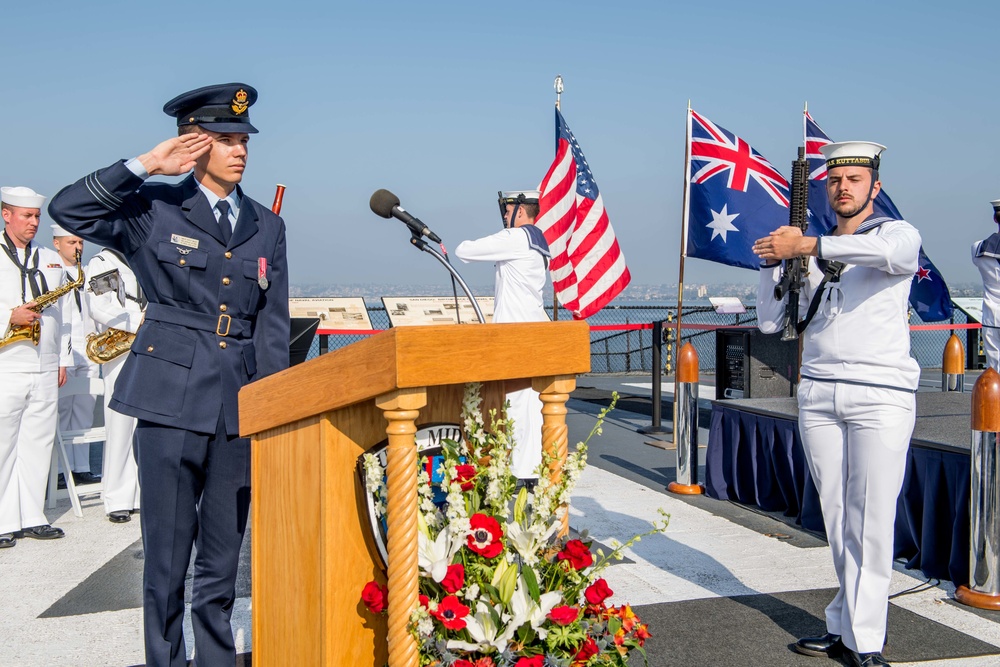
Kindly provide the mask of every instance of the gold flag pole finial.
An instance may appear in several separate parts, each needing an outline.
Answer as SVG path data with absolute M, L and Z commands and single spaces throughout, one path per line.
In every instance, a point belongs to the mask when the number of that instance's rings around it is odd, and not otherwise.
M 554 82 L 554 88 L 556 92 L 556 101 L 555 105 L 557 109 L 561 109 L 561 94 L 563 93 L 564 89 L 563 79 L 561 75 L 556 75 Z

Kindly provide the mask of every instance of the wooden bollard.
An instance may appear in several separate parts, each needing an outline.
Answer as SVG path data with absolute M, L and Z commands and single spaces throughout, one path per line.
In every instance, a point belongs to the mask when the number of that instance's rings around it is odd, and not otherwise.
M 704 487 L 697 482 L 698 454 L 698 399 L 699 365 L 697 353 L 691 342 L 687 342 L 678 353 L 677 368 L 677 392 L 675 396 L 677 420 L 674 426 L 677 462 L 676 469 L 676 481 L 668 484 L 668 491 L 679 494 L 692 495 L 704 493 Z
M 971 426 L 972 430 L 970 502 L 970 582 L 968 586 L 959 586 L 955 593 L 956 600 L 969 606 L 985 609 L 1000 610 L 1000 498 L 998 444 L 1000 433 L 1000 374 L 988 367 L 975 383 L 972 394 Z
M 942 391 L 949 392 L 963 392 L 965 368 L 964 363 L 964 347 L 956 334 L 952 333 L 945 345 L 942 361 Z

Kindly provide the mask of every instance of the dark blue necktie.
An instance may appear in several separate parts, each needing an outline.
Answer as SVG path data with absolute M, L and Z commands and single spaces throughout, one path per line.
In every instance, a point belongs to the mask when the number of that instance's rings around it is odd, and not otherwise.
M 232 226 L 229 217 L 230 205 L 228 201 L 222 198 L 216 205 L 217 210 L 220 212 L 219 223 L 224 245 L 228 245 L 232 235 Z

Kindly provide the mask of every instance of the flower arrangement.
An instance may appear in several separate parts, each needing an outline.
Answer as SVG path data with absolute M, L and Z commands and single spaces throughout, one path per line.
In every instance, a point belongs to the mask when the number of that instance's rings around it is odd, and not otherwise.
M 421 665 L 449 667 L 578 667 L 602 665 L 625 666 L 636 653 L 646 659 L 644 644 L 650 633 L 628 604 L 617 606 L 606 604 L 613 593 L 600 573 L 643 536 L 635 536 L 606 555 L 599 549 L 594 554 L 586 534 L 570 539 L 558 535 L 568 500 L 586 464 L 587 442 L 601 430 L 603 420 L 618 399 L 616 393 L 610 406 L 601 412 L 588 438 L 569 453 L 558 482 L 552 484 L 545 474 L 551 461 L 543 459 L 534 491 L 518 486 L 508 467 L 512 444 L 507 420 L 490 411 L 491 428 L 487 431 L 481 409 L 480 384 L 466 385 L 462 411 L 464 442 L 445 441 L 438 494 L 446 494 L 445 502 L 434 503 L 435 490 L 423 461 L 418 486 L 420 490 L 419 537 L 420 603 L 411 615 L 410 629 L 418 645 Z M 387 589 L 372 580 L 362 590 L 362 600 L 371 613 L 385 613 Z M 365 461 L 368 488 L 384 503 L 386 492 L 380 466 L 375 461 Z M 645 536 L 665 529 L 667 516 Z

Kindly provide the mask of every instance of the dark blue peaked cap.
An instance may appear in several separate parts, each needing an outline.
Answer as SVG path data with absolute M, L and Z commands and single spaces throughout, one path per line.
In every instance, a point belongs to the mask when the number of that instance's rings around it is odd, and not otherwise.
M 258 94 L 253 87 L 239 82 L 207 86 L 183 93 L 164 104 L 163 111 L 168 115 L 176 118 L 178 127 L 195 124 L 214 132 L 223 133 L 258 133 L 257 129 L 250 124 L 249 109 L 257 100 Z

